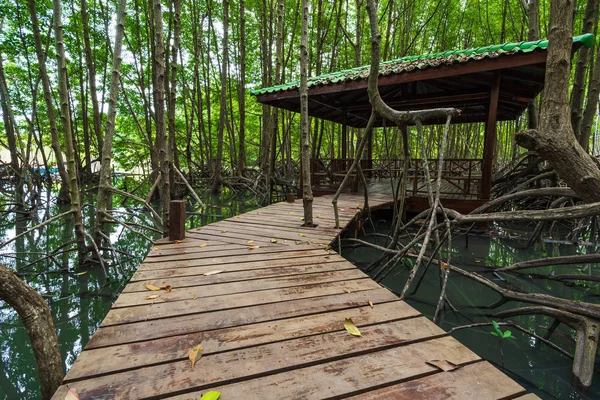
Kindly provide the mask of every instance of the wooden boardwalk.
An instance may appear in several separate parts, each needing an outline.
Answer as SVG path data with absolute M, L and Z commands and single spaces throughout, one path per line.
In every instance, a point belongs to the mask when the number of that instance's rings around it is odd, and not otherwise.
M 179 243 L 159 242 L 139 268 L 72 367 L 53 399 L 64 400 L 69 388 L 75 390 L 81 399 L 154 399 L 161 398 L 198 399 L 209 390 L 221 391 L 221 399 L 320 399 L 324 398 L 391 399 L 511 399 L 526 395 L 524 389 L 457 341 L 392 293 L 376 283 L 352 264 L 327 247 L 340 233 L 334 226 L 331 197 L 315 198 L 314 211 L 318 228 L 301 228 L 302 202 L 279 203 L 188 232 L 185 240 Z M 359 195 L 344 195 L 340 201 L 341 224 L 346 227 L 357 213 L 363 199 Z M 193 368 L 187 356 L 196 344 L 203 344 L 204 354 Z M 351 336 L 344 328 L 345 318 L 351 318 L 361 331 L 362 337 Z M 389 197 L 370 198 L 371 207 L 389 206 Z M 449 361 L 460 368 L 445 372 L 433 360 Z M 172 291 L 148 291 L 146 284 L 158 286 L 171 285 Z

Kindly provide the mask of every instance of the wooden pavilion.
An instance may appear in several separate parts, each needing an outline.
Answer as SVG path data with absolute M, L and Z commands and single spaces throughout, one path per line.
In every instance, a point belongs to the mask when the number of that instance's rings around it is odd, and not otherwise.
M 453 118 L 452 123 L 485 122 L 485 133 L 482 159 L 446 160 L 443 166 L 437 166 L 434 160 L 429 160 L 432 171 L 442 167 L 447 190 L 442 194 L 447 206 L 467 211 L 490 199 L 496 139 L 496 122 L 518 119 L 543 88 L 548 41 L 509 43 L 463 50 L 453 50 L 439 53 L 405 57 L 381 63 L 379 81 L 379 91 L 384 101 L 393 108 L 400 111 L 452 107 L 462 110 L 460 116 Z M 332 160 L 328 171 L 318 169 L 324 165 L 317 159 L 312 164 L 313 182 L 319 182 L 319 176 L 337 172 L 340 177 L 345 171 L 345 166 L 349 165 L 347 127 L 365 128 L 371 112 L 367 91 L 369 65 L 309 78 L 308 83 L 309 115 L 342 124 L 341 159 Z M 281 85 L 252 91 L 259 102 L 300 113 L 299 80 Z M 420 160 L 413 160 L 411 175 L 413 203 L 424 202 L 424 185 L 419 168 Z M 592 33 L 573 37 L 573 53 L 582 46 L 590 47 L 595 39 Z M 370 142 L 367 159 L 362 161 L 363 168 L 372 169 L 372 144 Z M 426 124 L 438 124 L 446 122 L 438 119 L 422 121 Z M 384 126 L 386 121 L 379 119 L 376 123 L 377 128 Z

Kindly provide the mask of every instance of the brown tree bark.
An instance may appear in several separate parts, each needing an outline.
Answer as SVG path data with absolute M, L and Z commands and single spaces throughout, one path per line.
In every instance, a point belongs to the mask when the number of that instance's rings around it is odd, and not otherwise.
M 310 139 L 308 111 L 308 93 L 307 80 L 308 58 L 308 0 L 302 0 L 302 21 L 300 51 L 300 84 L 299 91 L 300 95 L 301 111 L 301 161 L 303 193 L 304 221 L 304 226 L 313 227 L 313 215 L 312 210 L 313 198 L 310 171 Z
M 528 21 L 528 41 L 534 41 L 539 39 L 540 22 L 540 7 L 539 0 L 529 0 L 527 9 Z M 538 110 L 536 103 L 536 100 L 531 100 L 528 106 L 528 129 L 537 129 L 539 115 Z
M 517 144 L 530 150 L 537 151 L 539 155 L 546 159 L 572 189 L 586 202 L 600 201 L 600 171 L 594 162 L 580 145 L 574 135 L 570 117 L 570 110 L 568 97 L 572 42 L 572 14 L 575 4 L 574 0 L 559 1 L 552 0 L 550 11 L 549 40 L 546 68 L 545 87 L 542 96 L 542 101 L 539 130 L 530 129 L 518 133 L 515 137 Z
M 581 129 L 581 123 L 583 111 L 583 103 L 585 92 L 586 77 L 591 57 L 588 56 L 593 53 L 592 49 L 582 47 L 579 52 L 575 69 L 575 73 L 570 105 L 571 107 L 571 122 L 573 129 L 576 138 L 580 139 Z M 592 33 L 594 29 L 594 23 L 598 10 L 599 0 L 587 0 L 586 8 L 583 21 L 582 33 Z
M 161 0 L 154 0 L 153 5 L 154 38 L 153 69 L 154 95 L 156 138 L 156 146 L 159 156 L 160 182 L 159 184 L 160 200 L 163 216 L 163 235 L 168 236 L 169 217 L 170 189 L 171 185 L 170 180 L 171 158 L 169 153 L 166 135 L 165 112 L 165 56 L 163 30 L 163 20 Z
M 38 369 L 42 399 L 45 400 L 50 399 L 61 384 L 64 374 L 59 345 L 50 310 L 43 298 L 33 289 L 16 276 L 13 272 L 4 266 L 0 264 L 0 298 L 14 308 L 24 325 L 30 340 Z
M 46 55 L 43 50 L 36 8 L 35 0 L 28 0 L 27 2 L 30 14 L 35 47 L 40 71 L 40 75 L 42 83 L 44 98 L 46 104 L 52 140 L 52 147 L 56 160 L 57 166 L 61 180 L 61 185 L 58 197 L 59 202 L 65 202 L 67 203 L 71 201 L 69 194 L 69 178 L 64 164 L 64 160 L 60 144 L 59 136 L 49 79 L 45 63 L 46 61 Z

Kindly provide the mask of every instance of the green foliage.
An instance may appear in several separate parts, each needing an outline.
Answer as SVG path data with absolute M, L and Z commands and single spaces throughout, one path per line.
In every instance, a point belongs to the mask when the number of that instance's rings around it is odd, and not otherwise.
M 499 325 L 496 321 L 492 321 L 493 326 L 495 331 L 491 331 L 490 334 L 494 336 L 498 337 L 501 339 L 511 339 L 516 340 L 516 338 L 511 334 L 513 333 L 509 330 L 503 331 L 501 330 Z

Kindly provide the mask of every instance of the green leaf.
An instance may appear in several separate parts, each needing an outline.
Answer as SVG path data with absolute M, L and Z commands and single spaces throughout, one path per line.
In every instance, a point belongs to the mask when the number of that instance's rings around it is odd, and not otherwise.
M 200 400 L 218 400 L 220 397 L 221 393 L 217 391 L 209 391 L 202 396 Z
M 499 336 L 497 333 L 492 331 L 492 332 L 489 333 L 494 336 Z
M 498 336 L 502 336 L 502 330 L 501 330 L 499 325 L 496 321 L 492 321 L 492 323 L 496 332 L 497 332 Z
M 504 338 L 508 338 L 512 336 L 512 334 L 510 330 L 508 330 L 504 332 L 502 336 Z

